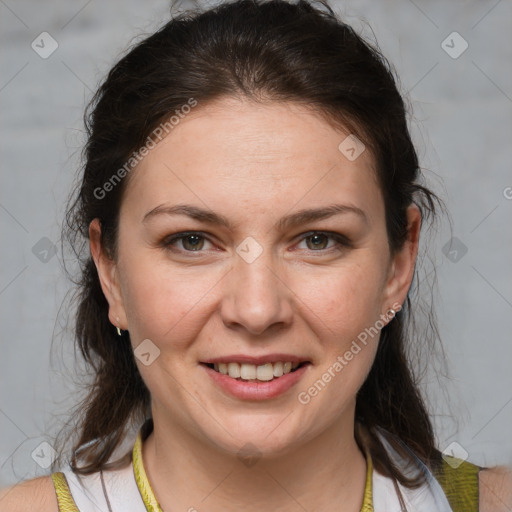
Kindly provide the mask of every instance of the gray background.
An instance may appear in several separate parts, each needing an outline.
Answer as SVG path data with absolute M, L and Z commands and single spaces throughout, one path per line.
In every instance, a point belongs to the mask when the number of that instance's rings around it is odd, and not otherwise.
M 511 248 L 512 174 L 512 84 L 511 61 L 512 1 L 354 1 L 331 4 L 362 32 L 369 35 L 368 22 L 386 56 L 397 66 L 403 92 L 409 93 L 413 110 L 411 126 L 429 185 L 447 202 L 451 214 L 453 233 L 445 220 L 434 237 L 422 244 L 430 252 L 432 263 L 425 259 L 424 276 L 436 269 L 439 288 L 434 296 L 449 369 L 448 378 L 429 372 L 425 382 L 442 450 L 455 441 L 454 454 L 469 453 L 469 460 L 481 464 L 512 464 L 512 342 L 512 293 Z M 0 199 L 1 258 L 0 277 L 1 348 L 0 369 L 0 487 L 48 472 L 34 461 L 51 457 L 51 449 L 41 442 L 49 442 L 79 397 L 70 378 L 74 375 L 69 327 L 65 329 L 63 314 L 69 307 L 68 284 L 52 244 L 59 245 L 63 206 L 74 179 L 84 138 L 81 116 L 92 91 L 133 37 L 150 31 L 168 19 L 169 1 L 72 1 L 0 0 L 0 28 L 1 176 Z M 56 51 L 44 60 L 30 46 L 42 32 L 47 32 L 59 43 Z M 441 43 L 456 30 L 470 46 L 457 58 L 451 57 Z M 461 42 L 451 36 L 444 45 L 452 53 L 462 49 Z M 452 253 L 443 249 L 453 235 Z

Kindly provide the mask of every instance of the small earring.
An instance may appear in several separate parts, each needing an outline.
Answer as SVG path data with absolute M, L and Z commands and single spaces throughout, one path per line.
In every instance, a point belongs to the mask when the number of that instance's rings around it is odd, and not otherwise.
M 396 316 L 396 311 L 394 309 L 390 308 L 386 313 L 386 316 L 389 322 L 390 321 L 394 318 L 395 314 Z
M 122 336 L 122 332 L 120 328 L 117 325 L 116 328 L 118 336 Z M 116 316 L 116 319 L 119 324 L 119 320 L 120 321 L 118 316 Z

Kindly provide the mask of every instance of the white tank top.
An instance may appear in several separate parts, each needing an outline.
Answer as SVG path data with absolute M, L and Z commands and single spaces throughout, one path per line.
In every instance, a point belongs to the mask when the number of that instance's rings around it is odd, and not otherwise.
M 147 510 L 138 487 L 134 472 L 133 462 L 124 468 L 111 471 L 104 471 L 85 476 L 76 475 L 68 468 L 61 471 L 65 475 L 71 496 L 75 503 L 76 507 L 66 505 L 60 512 L 76 511 L 83 512 L 146 512 Z M 389 454 L 395 463 L 404 470 L 422 471 L 426 477 L 425 483 L 417 489 L 408 489 L 398 483 L 408 511 L 415 512 L 453 512 L 441 486 L 429 469 L 416 457 L 411 453 L 415 462 L 412 467 L 404 462 L 387 441 L 382 438 Z M 369 507 L 363 506 L 362 512 L 398 512 L 402 509 L 391 478 L 382 475 L 373 469 L 371 473 L 371 503 Z
M 71 494 L 80 512 L 142 512 L 146 510 L 134 477 L 132 464 L 123 469 L 114 471 L 105 471 L 85 476 L 78 476 L 70 470 L 62 471 L 66 477 Z

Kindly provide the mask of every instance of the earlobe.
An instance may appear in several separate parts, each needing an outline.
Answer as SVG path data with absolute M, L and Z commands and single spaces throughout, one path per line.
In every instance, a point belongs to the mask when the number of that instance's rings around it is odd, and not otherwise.
M 421 226 L 421 213 L 418 207 L 414 203 L 409 206 L 407 211 L 408 223 L 408 236 L 402 248 L 393 256 L 388 277 L 387 290 L 386 289 L 384 308 L 391 304 L 403 304 L 405 300 L 413 279 L 419 243 L 419 237 Z
M 118 281 L 117 276 L 117 265 L 115 261 L 106 254 L 101 242 L 101 225 L 99 219 L 95 218 L 89 225 L 89 231 L 90 251 L 98 273 L 102 290 L 109 305 L 109 320 L 116 328 L 126 329 L 126 318 Z

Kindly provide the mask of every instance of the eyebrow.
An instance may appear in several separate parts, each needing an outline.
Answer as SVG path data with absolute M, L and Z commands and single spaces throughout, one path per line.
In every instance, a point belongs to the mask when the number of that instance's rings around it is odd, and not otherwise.
M 315 221 L 329 218 L 336 215 L 352 213 L 355 214 L 363 220 L 369 226 L 368 218 L 363 210 L 355 206 L 340 204 L 333 204 L 329 206 L 309 209 L 304 209 L 288 215 L 280 219 L 276 226 L 280 230 L 284 230 Z M 152 218 L 159 215 L 184 215 L 198 221 L 210 224 L 223 226 L 233 231 L 233 225 L 225 216 L 193 205 L 185 204 L 180 204 L 172 206 L 162 204 L 147 212 L 142 220 L 145 223 Z

